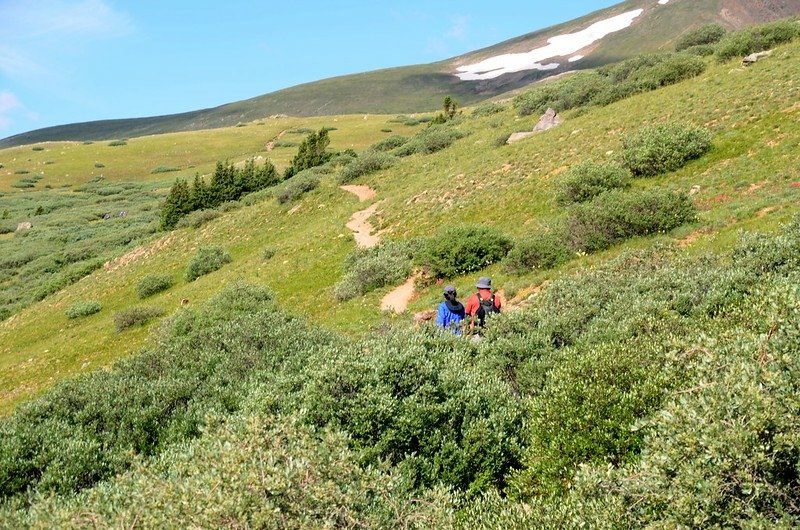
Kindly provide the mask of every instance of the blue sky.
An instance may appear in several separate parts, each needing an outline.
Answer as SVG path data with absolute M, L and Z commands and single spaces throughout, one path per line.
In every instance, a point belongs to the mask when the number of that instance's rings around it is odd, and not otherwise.
M 264 2 L 184 0 L 0 0 L 0 138 L 39 128 L 75 122 L 160 115 L 217 106 L 322 78 L 382 68 L 438 61 L 564 21 L 616 4 L 617 0 L 539 1 L 401 1 L 270 1 Z

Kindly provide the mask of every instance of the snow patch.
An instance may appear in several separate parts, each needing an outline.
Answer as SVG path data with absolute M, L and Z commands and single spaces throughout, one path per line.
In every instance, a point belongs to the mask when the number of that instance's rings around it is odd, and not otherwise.
M 643 13 L 644 9 L 637 9 L 595 23 L 583 30 L 575 33 L 560 35 L 548 39 L 548 45 L 523 53 L 505 54 L 492 57 L 471 65 L 462 66 L 457 68 L 457 76 L 462 80 L 480 80 L 493 79 L 507 73 L 512 73 L 527 70 L 551 70 L 559 67 L 559 63 L 551 62 L 545 63 L 548 59 L 571 55 L 612 33 L 619 31 L 628 27 Z
M 576 55 L 571 57 L 567 60 L 571 63 L 576 62 L 584 58 L 584 55 Z
M 658 4 L 661 5 L 665 5 L 670 1 L 668 0 L 658 0 Z

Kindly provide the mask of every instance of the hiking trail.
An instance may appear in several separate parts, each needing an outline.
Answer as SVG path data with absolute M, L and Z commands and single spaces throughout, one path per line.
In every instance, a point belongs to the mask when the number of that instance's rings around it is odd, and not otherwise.
M 380 238 L 377 234 L 372 234 L 373 228 L 368 219 L 377 211 L 378 202 L 365 209 L 354 213 L 346 224 L 346 227 L 352 231 L 357 245 L 362 248 L 370 248 L 375 246 L 380 242 Z M 376 192 L 367 186 L 361 185 L 346 185 L 339 188 L 357 196 L 361 203 L 376 196 Z
M 380 236 L 372 233 L 373 228 L 368 219 L 376 212 L 379 203 L 373 203 L 369 208 L 354 213 L 345 226 L 353 232 L 357 246 L 364 248 L 370 248 L 376 246 L 380 240 Z M 381 301 L 381 311 L 391 311 L 398 314 L 406 311 L 409 303 L 414 297 L 414 278 L 413 276 L 384 296 Z M 357 196 L 360 203 L 377 197 L 375 190 L 365 185 L 341 185 L 341 189 Z
M 415 278 L 412 276 L 406 280 L 403 284 L 394 289 L 383 297 L 381 301 L 381 311 L 392 311 L 397 314 L 402 313 L 407 309 L 409 302 L 413 299 L 415 292 L 414 286 Z

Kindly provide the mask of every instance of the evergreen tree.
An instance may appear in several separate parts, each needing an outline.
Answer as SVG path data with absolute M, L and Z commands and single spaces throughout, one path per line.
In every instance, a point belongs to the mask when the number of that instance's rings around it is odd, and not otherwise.
M 285 169 L 284 178 L 288 178 L 304 170 L 321 165 L 328 161 L 331 157 L 333 153 L 325 152 L 330 142 L 327 129 L 323 128 L 319 132 L 310 134 L 301 144 L 290 166 Z
M 270 160 L 266 160 L 263 166 L 262 166 L 255 171 L 253 179 L 253 191 L 261 190 L 278 184 L 281 180 L 275 167 Z
M 256 172 L 254 159 L 251 158 L 245 162 L 244 168 L 235 170 L 236 194 L 235 200 L 238 200 L 242 196 L 253 191 L 256 191 L 255 184 L 255 176 Z
M 172 229 L 180 218 L 192 211 L 192 195 L 188 183 L 184 180 L 178 179 L 172 187 L 168 196 L 162 208 L 160 218 L 162 230 Z
M 191 189 L 192 207 L 191 205 L 192 211 L 212 208 L 212 200 L 211 191 L 208 185 L 206 184 L 204 179 L 198 174 L 196 174 Z
M 215 170 L 212 176 L 210 186 L 212 201 L 212 206 L 217 206 L 225 202 L 233 200 L 236 194 L 235 170 L 234 165 L 226 161 L 225 163 L 217 162 Z

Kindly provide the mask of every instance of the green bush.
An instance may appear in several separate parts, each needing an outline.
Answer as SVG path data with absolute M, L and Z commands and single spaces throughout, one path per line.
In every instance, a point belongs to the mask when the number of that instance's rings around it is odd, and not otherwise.
M 415 256 L 415 263 L 421 266 L 428 275 L 434 278 L 453 278 L 461 274 L 478 270 L 503 259 L 512 247 L 512 241 L 498 230 L 485 226 L 450 226 L 438 234 L 424 241 Z
M 136 290 L 137 295 L 141 300 L 168 289 L 173 285 L 174 281 L 172 275 L 168 274 L 151 274 L 144 277 L 137 285 Z
M 127 309 L 119 311 L 114 314 L 114 322 L 116 331 L 121 332 L 133 326 L 143 326 L 153 319 L 161 316 L 165 313 L 163 309 L 158 307 L 142 306 L 135 306 Z
M 175 225 L 175 229 L 186 228 L 198 228 L 210 221 L 220 217 L 220 212 L 214 209 L 204 209 L 202 210 L 196 210 L 180 218 Z
M 755 26 L 727 34 L 718 44 L 716 53 L 719 61 L 723 62 L 735 57 L 743 57 L 750 54 L 770 49 L 778 45 L 790 42 L 796 38 L 800 37 L 800 20 L 793 18 Z
M 122 146 L 127 145 L 127 141 L 125 140 L 114 140 L 116 141 L 112 141 L 107 144 L 109 146 Z
M 304 194 L 317 188 L 321 179 L 316 173 L 309 171 L 305 171 L 293 176 L 276 190 L 276 198 L 280 204 L 292 202 L 300 198 Z
M 574 252 L 570 247 L 568 237 L 559 229 L 555 229 L 532 234 L 521 240 L 516 242 L 503 261 L 504 265 L 509 272 L 516 274 L 523 274 L 537 269 L 542 270 L 550 269 L 568 261 L 574 256 Z
M 165 166 L 157 166 L 156 168 L 152 169 L 150 173 L 153 174 L 181 171 L 179 167 Z
M 399 147 L 391 151 L 393 155 L 401 157 L 409 156 L 416 153 L 423 154 L 430 154 L 449 147 L 455 141 L 465 136 L 465 134 L 449 125 L 432 125 L 427 128 L 419 132 L 408 141 Z
M 339 175 L 338 181 L 343 184 L 350 182 L 361 176 L 391 167 L 396 161 L 396 157 L 384 152 L 366 151 L 344 168 Z
M 680 37 L 677 42 L 675 48 L 676 51 L 682 51 L 692 47 L 714 44 L 718 42 L 725 36 L 726 32 L 724 27 L 716 23 L 711 23 L 691 30 Z
M 471 114 L 473 118 L 489 116 L 499 113 L 504 111 L 506 107 L 502 104 L 493 102 L 489 102 L 480 105 L 473 110 Z
M 201 247 L 195 255 L 188 262 L 185 276 L 187 281 L 191 282 L 202 276 L 215 271 L 219 269 L 226 264 L 232 262 L 230 254 L 220 247 L 216 246 Z
M 102 304 L 98 301 L 93 300 L 89 301 L 80 301 L 73 304 L 66 310 L 65 314 L 68 319 L 74 319 L 91 315 L 97 313 L 102 309 Z
M 710 150 L 712 140 L 710 132 L 704 128 L 674 123 L 666 123 L 645 127 L 623 139 L 622 163 L 636 176 L 653 176 L 663 173 L 674 171 L 682 167 L 689 161 L 700 157 Z
M 593 72 L 579 72 L 562 79 L 538 86 L 532 90 L 519 95 L 514 100 L 514 106 L 520 116 L 540 114 L 551 108 L 559 112 L 571 109 L 594 105 L 607 105 L 638 93 L 654 90 L 698 75 L 706 69 L 705 62 L 699 58 L 690 54 L 652 54 L 639 56 L 620 62 L 604 66 Z
M 385 241 L 374 247 L 366 249 L 359 248 L 350 253 L 344 261 L 342 279 L 334 286 L 334 295 L 337 300 L 342 301 L 348 300 L 384 286 L 396 284 L 406 279 L 411 271 L 413 250 L 411 244 Z
M 392 150 L 397 148 L 403 145 L 409 141 L 408 137 L 400 135 L 393 135 L 370 146 L 368 150 L 375 151 L 379 151 L 383 152 Z
M 630 172 L 625 168 L 609 164 L 602 165 L 591 162 L 583 162 L 571 168 L 556 184 L 556 200 L 561 205 L 566 205 L 588 201 L 606 191 L 613 189 L 624 189 L 630 186 Z
M 653 189 L 627 193 L 620 190 L 614 190 L 603 193 L 592 201 L 572 206 L 568 212 L 566 224 L 573 249 L 586 252 L 593 252 L 605 249 L 628 238 L 656 233 L 666 232 L 680 225 L 695 220 L 696 210 L 687 195 L 666 190 Z

